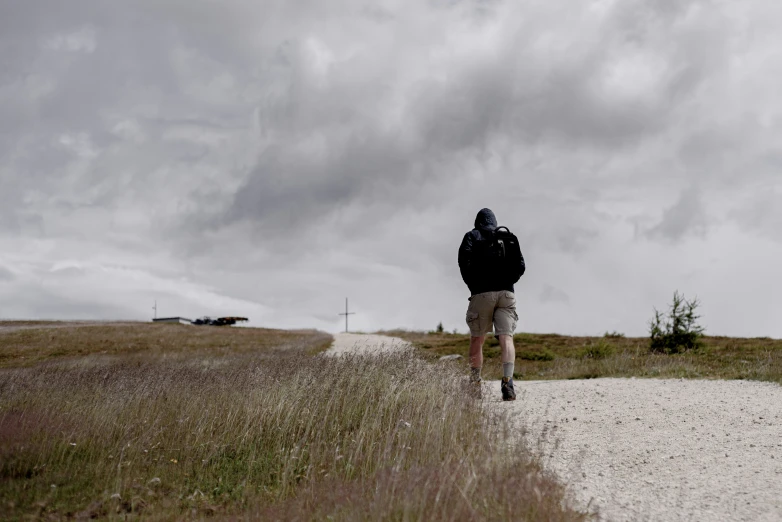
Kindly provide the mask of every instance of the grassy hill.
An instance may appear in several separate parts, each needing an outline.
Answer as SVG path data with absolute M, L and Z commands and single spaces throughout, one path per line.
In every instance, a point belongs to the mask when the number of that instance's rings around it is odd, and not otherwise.
M 619 335 L 598 337 L 579 337 L 550 334 L 519 333 L 514 336 L 516 351 L 515 379 L 537 380 L 542 379 L 577 379 L 603 377 L 642 377 L 752 379 L 782 383 L 782 340 L 758 338 L 702 337 L 702 347 L 682 354 L 668 355 L 649 352 L 649 338 L 627 338 Z M 394 330 L 381 333 L 406 339 L 418 347 L 422 357 L 432 360 L 453 353 L 468 356 L 470 338 L 467 334 L 433 333 Z M 490 335 L 484 347 L 484 378 L 501 378 L 500 348 L 498 341 Z M 467 369 L 466 360 L 459 360 L 453 364 Z
M 51 322 L 0 322 L 0 327 L 5 326 L 11 330 L 5 333 L 0 328 L 0 368 L 29 366 L 45 362 L 62 361 L 76 357 L 108 358 L 112 357 L 129 358 L 164 357 L 168 359 L 223 356 L 244 356 L 277 351 L 289 348 L 304 349 L 309 355 L 324 350 L 331 344 L 330 335 L 312 331 L 289 331 L 253 328 L 227 328 L 158 323 L 95 323 L 87 325 Z
M 531 454 L 512 437 L 503 418 L 485 414 L 480 403 L 466 397 L 456 368 L 420 364 L 420 359 L 400 356 L 341 358 L 318 355 L 331 343 L 331 336 L 320 332 L 150 324 L 85 325 L 0 323 L 0 512 L 5 520 L 90 518 L 164 520 L 219 518 L 250 520 L 585 520 L 586 516 L 563 506 L 563 487 L 541 473 Z

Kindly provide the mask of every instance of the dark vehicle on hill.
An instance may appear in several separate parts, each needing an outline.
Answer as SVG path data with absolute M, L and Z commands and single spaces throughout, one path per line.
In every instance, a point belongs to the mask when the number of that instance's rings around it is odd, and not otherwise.
M 192 324 L 199 325 L 226 326 L 234 325 L 238 322 L 247 322 L 249 318 L 239 317 L 223 317 L 213 318 L 206 316 L 194 320 Z

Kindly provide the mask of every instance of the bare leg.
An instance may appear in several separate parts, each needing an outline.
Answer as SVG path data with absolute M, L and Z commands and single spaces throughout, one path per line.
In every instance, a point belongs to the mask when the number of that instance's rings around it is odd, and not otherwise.
M 513 335 L 499 335 L 499 341 L 501 348 L 501 357 L 502 363 L 510 363 L 515 362 L 515 350 L 513 342 Z M 472 354 L 472 342 L 471 344 L 471 356 Z
M 501 385 L 501 390 L 503 401 L 515 400 L 516 396 L 514 388 L 512 383 L 514 374 L 515 356 L 515 349 L 513 343 L 513 339 L 512 335 L 499 335 L 499 341 L 501 346 L 503 373 L 503 377 Z
M 471 337 L 470 342 L 469 356 L 470 358 L 470 366 L 473 368 L 482 368 L 483 361 L 483 357 L 482 350 L 485 339 L 485 335 L 478 337 Z

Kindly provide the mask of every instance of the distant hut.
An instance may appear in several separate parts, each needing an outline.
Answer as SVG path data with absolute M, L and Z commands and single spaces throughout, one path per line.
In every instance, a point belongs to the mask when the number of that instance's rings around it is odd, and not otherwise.
M 186 318 L 180 317 L 170 317 L 166 318 L 157 318 L 153 319 L 153 322 L 162 323 L 170 323 L 185 324 L 189 325 L 193 324 L 191 320 Z

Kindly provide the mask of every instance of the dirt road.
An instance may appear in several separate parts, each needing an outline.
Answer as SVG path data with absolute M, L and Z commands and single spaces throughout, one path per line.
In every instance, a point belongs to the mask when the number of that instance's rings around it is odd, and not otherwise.
M 398 338 L 379 335 L 365 334 L 361 334 L 339 333 L 334 336 L 334 342 L 331 348 L 324 353 L 329 356 L 348 354 L 357 354 L 368 355 L 403 351 L 410 350 L 412 346 L 408 342 Z

